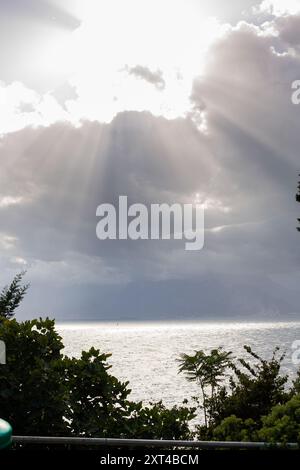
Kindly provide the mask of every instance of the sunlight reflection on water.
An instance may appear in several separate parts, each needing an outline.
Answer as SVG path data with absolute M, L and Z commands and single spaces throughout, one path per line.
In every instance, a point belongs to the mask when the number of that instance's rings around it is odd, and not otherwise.
M 298 368 L 291 362 L 292 346 L 293 341 L 300 340 L 300 322 L 252 323 L 212 323 L 207 322 L 173 323 L 133 323 L 75 322 L 73 323 L 58 323 L 57 328 L 63 339 L 65 346 L 65 354 L 76 357 L 80 355 L 81 350 L 86 350 L 93 346 L 103 352 L 113 354 L 109 361 L 112 365 L 112 373 L 121 380 L 129 380 L 132 391 L 131 398 L 135 400 L 142 400 L 146 402 L 163 400 L 166 405 L 180 404 L 185 398 L 189 398 L 197 393 L 197 388 L 195 384 L 187 382 L 182 374 L 178 375 L 178 365 L 176 360 L 182 352 L 189 353 L 196 349 L 203 349 L 207 351 L 215 347 L 221 346 L 233 352 L 235 356 L 244 357 L 243 345 L 250 345 L 254 351 L 266 357 L 270 357 L 274 348 L 278 345 L 282 351 L 286 351 L 286 357 L 283 364 L 283 372 L 288 372 L 292 377 Z

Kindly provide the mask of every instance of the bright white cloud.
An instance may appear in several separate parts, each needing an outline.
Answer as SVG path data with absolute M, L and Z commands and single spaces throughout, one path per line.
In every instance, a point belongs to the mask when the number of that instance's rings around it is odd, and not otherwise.
M 156 115 L 172 118 L 185 115 L 190 108 L 189 97 L 193 78 L 201 71 L 208 46 L 215 38 L 220 30 L 216 19 L 203 17 L 198 3 L 191 0 L 166 0 L 162 2 L 155 0 L 130 0 L 125 2 L 118 0 L 106 0 L 102 2 L 88 2 L 82 12 L 83 21 L 81 25 L 68 39 L 58 52 L 52 67 L 68 69 L 70 83 L 76 87 L 79 99 L 68 103 L 68 109 L 73 117 L 79 118 L 83 117 L 108 122 L 119 112 L 126 110 L 149 111 Z M 160 89 L 132 74 L 127 70 L 137 66 L 155 70 L 161 70 L 165 84 L 164 88 Z
M 55 121 L 66 120 L 77 123 L 82 119 L 98 120 L 102 122 L 109 122 L 120 112 L 128 110 L 139 111 L 149 111 L 158 116 L 163 116 L 171 119 L 180 116 L 185 116 L 191 111 L 190 94 L 194 77 L 199 73 L 204 65 L 206 50 L 219 33 L 220 26 L 215 18 L 208 18 L 203 15 L 199 3 L 193 0 L 129 0 L 83 1 L 79 14 L 82 20 L 81 26 L 73 32 L 59 37 L 59 44 L 51 53 L 45 52 L 38 60 L 42 69 L 47 70 L 50 76 L 60 73 L 76 90 L 77 98 L 66 100 L 64 110 L 51 93 L 41 95 L 16 81 L 9 85 L 0 84 L 0 133 L 12 132 L 27 126 L 49 125 Z M 163 87 L 158 86 L 150 80 L 143 80 L 131 71 L 138 68 L 154 73 L 160 70 Z M 203 125 L 201 117 L 199 125 Z
M 15 82 L 9 85 L 0 82 L 0 135 L 5 133 L 14 132 L 28 126 L 37 126 L 41 125 L 46 126 L 61 120 L 69 120 L 70 116 L 66 113 L 52 96 L 48 94 L 41 96 L 36 92 L 26 87 L 21 83 Z
M 259 8 L 260 10 L 261 11 L 270 13 L 277 16 L 281 16 L 285 14 L 294 14 L 300 11 L 300 0 L 263 0 Z
M 5 208 L 13 205 L 20 204 L 23 200 L 23 198 L 21 197 L 4 196 L 0 198 L 0 208 Z
M 208 129 L 204 109 L 195 109 L 191 107 L 190 96 L 194 78 L 205 71 L 208 50 L 215 41 L 231 29 L 229 25 L 220 25 L 215 18 L 206 16 L 200 2 L 193 0 L 122 0 L 105 0 L 100 2 L 91 0 L 76 3 L 76 13 L 82 21 L 79 27 L 72 32 L 59 37 L 59 46 L 50 53 L 42 54 L 40 67 L 47 68 L 49 75 L 60 73 L 77 92 L 76 98 L 66 100 L 63 108 L 50 92 L 42 95 L 15 81 L 11 85 L 0 84 L 0 134 L 16 131 L 27 126 L 46 126 L 58 121 L 67 121 L 77 124 L 83 119 L 97 120 L 101 122 L 110 122 L 121 111 L 150 111 L 153 115 L 171 118 L 190 116 L 201 131 Z M 259 7 L 260 12 L 270 12 L 280 17 L 289 13 L 294 13 L 300 9 L 300 0 L 264 0 Z M 244 28 L 256 28 L 258 35 L 278 35 L 278 25 L 274 22 L 270 21 L 259 27 L 244 22 Z M 162 86 L 158 86 L 153 80 L 141 79 L 141 75 L 131 70 L 143 70 L 154 76 L 159 70 Z

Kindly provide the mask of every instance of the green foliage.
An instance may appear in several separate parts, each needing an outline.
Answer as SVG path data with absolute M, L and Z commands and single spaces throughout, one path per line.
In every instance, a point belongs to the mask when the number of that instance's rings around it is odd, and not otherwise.
M 284 445 L 290 442 L 300 443 L 300 394 L 294 396 L 284 404 L 274 406 L 268 415 L 262 417 L 258 422 L 251 419 L 244 420 L 233 415 L 226 418 L 217 426 L 212 430 L 212 438 L 216 440 L 233 441 L 258 441 L 267 442 L 271 444 L 275 444 L 280 443 Z
M 188 439 L 191 435 L 188 423 L 194 416 L 194 410 L 184 406 L 168 409 L 161 402 L 147 406 L 129 400 L 130 389 L 127 382 L 121 382 L 110 373 L 111 366 L 107 362 L 110 356 L 93 348 L 83 353 L 79 359 L 62 356 L 63 342 L 56 331 L 54 321 L 41 319 L 19 323 L 15 320 L 4 320 L 0 325 L 0 339 L 6 342 L 7 364 L 0 367 L 0 416 L 10 422 L 16 435 L 44 435 L 57 436 L 62 435 L 96 437 L 132 437 L 178 439 Z
M 63 416 L 66 408 L 67 390 L 66 383 L 61 379 L 61 375 L 59 370 L 60 352 L 63 346 L 61 339 L 54 329 L 54 321 L 48 320 L 36 320 L 19 323 L 15 320 L 4 320 L 0 325 L 0 339 L 6 343 L 6 364 L 0 366 L 0 416 L 12 424 L 14 433 L 26 435 L 34 434 L 47 435 L 60 435 L 67 431 Z
M 229 389 L 224 387 L 219 390 L 219 394 L 215 398 L 215 405 L 213 408 L 213 422 L 216 426 L 226 417 L 233 415 L 244 420 L 251 418 L 257 423 L 263 415 L 268 414 L 274 405 L 282 403 L 288 398 L 284 388 L 287 381 L 287 376 L 281 376 L 280 371 L 281 365 L 284 355 L 278 356 L 278 348 L 276 348 L 270 360 L 266 360 L 256 355 L 248 345 L 243 347 L 255 363 L 249 362 L 244 359 L 239 359 L 238 364 L 233 365 L 233 373 L 230 378 Z
M 29 287 L 29 284 L 22 285 L 21 283 L 23 278 L 26 273 L 27 272 L 23 271 L 15 276 L 13 280 L 9 286 L 5 286 L 2 291 L 0 295 L 0 322 L 6 318 L 10 318 L 13 316 L 16 309 L 19 305 L 23 299 Z
M 194 355 L 181 355 L 179 372 L 186 372 L 187 379 L 195 381 L 199 384 L 200 396 L 194 397 L 200 409 L 204 409 L 204 423 L 195 427 L 199 439 L 208 440 L 212 439 L 229 440 L 255 440 L 259 438 L 258 431 L 262 426 L 262 418 L 271 412 L 274 406 L 283 404 L 299 389 L 299 377 L 294 383 L 293 388 L 288 392 L 284 389 L 287 381 L 287 376 L 281 375 L 280 370 L 284 355 L 278 355 L 279 348 L 275 349 L 270 360 L 263 359 L 248 346 L 243 346 L 250 358 L 250 362 L 242 357 L 235 362 L 230 353 L 227 353 L 221 349 L 213 350 L 207 355 L 202 351 L 196 351 Z M 224 378 L 229 375 L 228 384 L 224 384 Z
M 288 378 L 280 374 L 281 365 L 284 355 L 278 355 L 279 348 L 276 348 L 270 360 L 266 360 L 254 353 L 250 347 L 246 346 L 244 348 L 251 358 L 251 363 L 244 359 L 239 359 L 236 364 L 230 360 L 229 367 L 233 370 L 227 387 L 218 383 L 217 392 L 206 399 L 206 405 L 209 415 L 209 422 L 197 427 L 197 434 L 200 439 L 224 441 L 263 441 L 272 444 L 277 443 L 300 442 L 300 370 L 289 391 L 284 390 Z M 192 364 L 196 357 L 201 358 L 201 363 L 206 358 L 201 351 L 192 358 L 185 356 L 186 362 L 181 367 L 189 365 L 189 379 L 195 380 L 198 375 L 198 369 L 193 369 Z M 215 385 L 214 379 L 211 384 Z M 209 380 L 205 384 L 209 384 Z
M 213 440 L 224 441 L 258 441 L 257 429 L 257 425 L 254 420 L 250 419 L 245 420 L 238 418 L 234 415 L 232 415 L 224 419 L 221 424 L 215 427 L 212 432 Z
M 146 439 L 192 439 L 192 433 L 189 427 L 189 423 L 195 416 L 195 408 L 189 408 L 185 406 L 166 408 L 161 402 L 153 403 L 145 407 L 141 402 L 138 404 L 134 404 L 134 409 L 123 437 Z
M 226 372 L 231 365 L 231 352 L 225 352 L 221 348 L 211 350 L 209 354 L 206 354 L 203 350 L 195 351 L 195 355 L 182 354 L 178 360 L 180 364 L 179 371 L 185 373 L 189 381 L 195 381 L 199 384 L 201 391 L 203 403 L 202 407 L 204 414 L 205 426 L 207 427 L 210 423 L 214 408 L 216 391 L 226 375 Z
M 123 430 L 125 421 L 129 414 L 129 403 L 126 399 L 130 393 L 127 382 L 122 383 L 115 377 L 108 372 L 111 367 L 106 360 L 111 356 L 106 354 L 101 354 L 99 350 L 92 348 L 87 352 L 82 352 L 80 359 L 70 358 L 65 357 L 61 362 L 61 377 L 64 377 L 67 384 L 69 393 L 68 400 L 68 409 L 65 415 L 69 423 L 70 433 L 77 436 L 93 437 L 101 435 L 101 437 L 119 437 Z
M 291 442 L 298 442 L 300 445 L 300 395 L 294 395 L 289 401 L 282 405 L 277 405 L 271 410 L 270 414 L 262 418 L 263 425 L 259 432 L 260 440 L 273 443 L 280 442 L 284 444 Z

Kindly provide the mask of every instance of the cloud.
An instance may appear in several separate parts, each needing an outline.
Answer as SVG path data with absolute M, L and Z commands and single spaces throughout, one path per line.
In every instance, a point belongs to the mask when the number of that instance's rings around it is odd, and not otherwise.
M 300 4 L 299 0 L 265 0 L 260 4 L 259 9 L 262 11 L 268 11 L 274 15 L 277 16 L 282 16 L 286 14 L 294 14 L 299 12 L 300 10 Z
M 290 46 L 298 48 L 300 44 L 300 14 L 291 15 L 280 17 L 276 21 L 276 27 L 281 40 Z M 300 10 L 300 4 L 299 7 Z
M 129 74 L 133 75 L 138 78 L 142 79 L 149 83 L 153 85 L 158 89 L 160 90 L 164 89 L 166 84 L 164 79 L 163 78 L 163 74 L 161 70 L 157 70 L 154 72 L 152 71 L 147 67 L 141 65 L 137 65 L 133 67 L 126 67 L 126 71 L 127 70 Z
M 22 202 L 22 197 L 15 197 L 7 196 L 3 196 L 0 200 L 0 208 L 8 207 L 12 205 L 18 204 Z
M 300 279 L 297 224 L 298 208 L 294 200 L 299 169 L 299 108 L 291 103 L 291 82 L 298 77 L 299 67 L 297 16 L 285 13 L 260 24 L 243 22 L 224 28 L 222 34 L 210 47 L 206 63 L 194 81 L 186 114 L 171 119 L 146 112 L 130 110 L 119 112 L 117 104 L 109 119 L 99 122 L 100 103 L 94 95 L 98 76 L 92 84 L 91 93 L 76 81 L 78 97 L 66 102 L 66 110 L 48 103 L 16 84 L 13 93 L 5 88 L 5 93 L 13 97 L 7 108 L 12 117 L 6 125 L 10 132 L 2 136 L 0 143 L 1 172 L 0 177 L 0 209 L 0 241 L 2 248 L 2 279 L 14 272 L 17 265 L 27 264 L 35 287 L 26 302 L 23 314 L 46 307 L 46 313 L 54 312 L 58 316 L 99 316 L 113 318 L 142 318 L 182 316 L 275 316 L 298 311 L 298 286 Z M 116 241 L 100 242 L 96 237 L 96 207 L 103 202 L 116 203 L 120 194 L 128 195 L 129 203 L 190 202 L 197 196 L 206 204 L 206 235 L 204 251 L 188 254 L 180 241 Z M 155 67 L 148 65 L 135 71 L 134 82 L 150 81 L 155 85 Z M 83 120 L 75 126 L 67 117 L 75 109 L 80 117 L 85 101 L 87 114 L 91 115 L 91 105 L 95 107 L 95 121 Z M 41 115 L 49 118 L 48 124 L 28 127 L 30 122 L 41 123 Z M 205 131 L 196 123 L 199 113 L 205 121 Z M 35 109 L 17 111 L 22 103 Z M 155 87 L 142 83 L 157 94 Z M 197 64 L 197 53 L 190 58 Z M 52 287 L 57 296 L 48 294 Z M 98 96 L 105 96 L 103 87 Z M 55 109 L 49 119 L 52 105 Z
M 45 94 L 41 95 L 33 90 L 26 87 L 21 82 L 13 82 L 8 85 L 0 81 L 0 135 L 16 131 L 29 126 L 47 126 L 55 122 L 62 120 L 70 120 L 70 116 L 66 112 L 50 94 Z
M 56 23 L 56 26 L 69 29 L 73 29 L 79 26 L 80 23 L 76 17 L 63 9 L 57 2 L 56 6 L 53 1 L 43 0 L 42 2 L 38 0 L 14 0 L 14 2 L 4 0 L 1 4 L 1 13 L 8 16 L 14 16 L 19 15 L 25 18 L 33 18 L 46 23 Z
M 76 100 L 78 97 L 75 87 L 70 85 L 70 83 L 66 81 L 61 85 L 54 90 L 51 94 L 65 111 L 67 111 L 67 103 L 72 100 Z M 71 117 L 70 115 L 70 119 L 71 121 Z

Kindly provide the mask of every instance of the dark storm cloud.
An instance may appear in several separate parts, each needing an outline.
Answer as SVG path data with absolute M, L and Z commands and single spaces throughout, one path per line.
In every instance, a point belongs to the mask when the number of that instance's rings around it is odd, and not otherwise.
M 300 45 L 300 14 L 289 16 L 284 17 L 280 17 L 276 20 L 276 24 L 278 29 L 280 33 L 280 38 L 289 45 L 299 47 Z
M 35 130 L 26 129 L 4 138 L 0 152 L 3 169 L 0 177 L 2 194 L 24 198 L 24 204 L 10 206 L 2 209 L 2 228 L 14 232 L 22 226 L 21 242 L 30 257 L 38 252 L 41 259 L 60 259 L 61 254 L 69 248 L 93 255 L 103 253 L 109 256 L 106 243 L 101 244 L 95 237 L 96 209 L 99 204 L 109 202 L 116 203 L 120 194 L 126 194 L 131 202 L 169 202 L 184 201 L 186 197 L 194 197 L 198 188 L 207 189 L 213 174 L 213 159 L 205 138 L 201 138 L 192 123 L 181 119 L 172 121 L 155 118 L 147 113 L 128 113 L 119 114 L 110 125 L 85 122 L 79 130 L 70 125 L 60 124 Z M 111 256 L 118 257 L 118 251 L 113 243 Z M 38 231 L 32 230 L 32 224 Z M 180 136 L 180 141 L 175 141 Z

